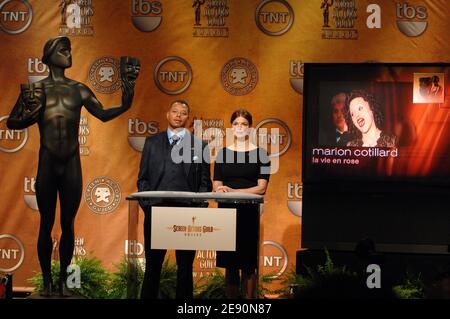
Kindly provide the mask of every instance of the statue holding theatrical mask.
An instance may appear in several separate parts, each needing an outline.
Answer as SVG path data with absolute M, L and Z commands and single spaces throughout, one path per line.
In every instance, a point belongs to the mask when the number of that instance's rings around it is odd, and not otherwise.
M 52 243 L 51 232 L 54 224 L 57 196 L 59 192 L 62 232 L 59 249 L 60 257 L 60 280 L 58 284 L 58 292 L 60 296 L 71 296 L 66 284 L 67 274 L 67 268 L 71 263 L 74 247 L 74 220 L 80 203 L 82 192 L 82 174 L 80 161 L 78 135 L 81 109 L 83 105 L 91 114 L 104 122 L 111 120 L 128 110 L 131 106 L 134 94 L 135 83 L 140 71 L 140 64 L 138 59 L 131 57 L 121 57 L 122 102 L 120 106 L 104 109 L 92 91 L 86 85 L 65 77 L 65 70 L 72 66 L 71 45 L 70 39 L 62 36 L 48 40 L 44 47 L 42 62 L 48 65 L 50 71 L 48 77 L 36 83 L 21 85 L 21 92 L 7 122 L 8 129 L 23 129 L 37 123 L 39 128 L 40 138 L 39 162 L 36 183 L 36 194 L 40 215 L 40 227 L 37 247 L 39 260 L 43 276 L 44 285 L 43 296 L 51 296 L 53 289 L 51 270 Z

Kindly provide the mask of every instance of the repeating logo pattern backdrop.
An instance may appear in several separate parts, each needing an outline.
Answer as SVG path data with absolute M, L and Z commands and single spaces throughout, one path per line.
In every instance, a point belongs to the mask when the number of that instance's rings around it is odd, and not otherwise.
M 88 85 L 106 108 L 120 103 L 120 86 L 118 60 L 122 54 L 140 57 L 142 68 L 132 108 L 114 121 L 103 124 L 84 110 L 81 117 L 79 135 L 81 160 L 83 169 L 83 196 L 76 220 L 76 256 L 96 255 L 110 270 L 128 254 L 143 256 L 143 237 L 129 245 L 127 238 L 128 206 L 125 197 L 135 191 L 139 162 L 145 137 L 155 134 L 165 129 L 165 108 L 176 98 L 186 99 L 192 106 L 189 128 L 205 140 L 214 141 L 230 127 L 229 116 L 237 107 L 245 107 L 252 113 L 260 142 L 267 142 L 277 171 L 271 178 L 261 219 L 262 229 L 260 260 L 262 272 L 280 275 L 295 264 L 295 251 L 301 248 L 302 185 L 301 176 L 303 65 L 307 62 L 433 62 L 450 60 L 450 46 L 447 33 L 450 27 L 446 0 L 365 0 L 217 0 L 128 0 L 120 1 L 86 0 L 0 0 L 0 85 L 2 97 L 0 107 L 0 184 L 2 189 L 0 213 L 0 271 L 15 272 L 15 286 L 28 286 L 27 280 L 39 269 L 36 251 L 39 217 L 35 194 L 35 180 L 39 147 L 39 132 L 36 126 L 23 130 L 8 130 L 6 120 L 18 96 L 20 83 L 35 82 L 48 75 L 48 68 L 40 61 L 45 40 L 60 35 L 70 36 L 72 43 L 73 66 L 67 70 L 67 76 Z M 195 277 L 201 277 L 215 270 L 215 251 L 199 251 L 196 256 Z M 52 233 L 57 246 L 60 234 L 58 216 Z M 279 129 L 277 134 L 266 133 L 272 128 Z

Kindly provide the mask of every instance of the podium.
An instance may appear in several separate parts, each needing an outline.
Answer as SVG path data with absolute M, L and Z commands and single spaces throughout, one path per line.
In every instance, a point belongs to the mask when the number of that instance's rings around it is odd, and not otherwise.
M 132 253 L 132 247 L 137 241 L 139 232 L 143 232 L 143 229 L 139 229 L 139 200 L 150 200 L 164 203 L 164 205 L 157 204 L 156 206 L 165 206 L 170 207 L 170 203 L 176 203 L 175 209 L 180 210 L 180 202 L 186 205 L 186 210 L 190 209 L 197 206 L 207 207 L 210 201 L 214 201 L 218 203 L 233 204 L 252 204 L 257 205 L 259 210 L 265 198 L 261 195 L 237 192 L 225 193 L 206 192 L 204 193 L 186 192 L 166 191 L 146 191 L 131 194 L 127 197 L 129 209 L 128 214 L 128 254 L 127 258 L 128 266 L 127 298 L 132 299 L 136 299 L 139 294 L 138 270 L 139 265 L 137 256 Z M 258 220 L 258 234 L 257 257 L 256 283 L 253 295 L 257 297 L 259 272 L 259 251 L 260 243 L 259 218 Z M 193 246 L 188 248 L 194 250 L 203 250 L 204 248 L 193 242 Z M 199 208 L 203 210 L 219 210 L 215 208 Z M 175 249 L 172 247 L 157 247 L 167 249 Z M 207 249 L 214 250 L 214 246 L 211 246 Z M 175 225 L 178 220 L 174 220 L 172 224 Z M 214 240 L 208 243 L 214 245 Z

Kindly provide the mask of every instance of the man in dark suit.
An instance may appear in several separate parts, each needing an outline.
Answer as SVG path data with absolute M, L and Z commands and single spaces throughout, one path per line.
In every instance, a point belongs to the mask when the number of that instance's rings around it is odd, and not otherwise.
M 168 126 L 167 130 L 146 139 L 142 155 L 137 185 L 139 191 L 174 191 L 207 192 L 211 191 L 209 148 L 207 144 L 188 132 L 185 126 L 189 116 L 190 107 L 186 101 L 178 100 L 170 105 L 167 114 Z M 142 199 L 139 203 L 145 212 L 144 227 L 145 250 L 146 264 L 145 273 L 141 293 L 141 299 L 156 299 L 158 296 L 161 272 L 166 250 L 151 249 L 151 220 L 152 206 L 177 206 L 182 207 L 190 204 L 175 201 L 168 202 L 152 199 Z M 176 299 L 193 299 L 193 287 L 192 266 L 195 256 L 195 251 L 176 250 L 176 260 L 178 265 Z
M 352 135 L 348 131 L 348 125 L 345 118 L 345 113 L 346 93 L 340 92 L 332 97 L 330 105 L 331 106 L 332 130 L 326 132 L 324 141 L 326 145 L 333 146 L 346 146 L 348 142 L 352 139 Z

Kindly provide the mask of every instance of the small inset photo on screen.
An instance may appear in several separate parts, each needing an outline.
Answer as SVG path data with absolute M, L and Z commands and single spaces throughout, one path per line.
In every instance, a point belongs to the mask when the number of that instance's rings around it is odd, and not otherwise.
M 413 101 L 413 103 L 444 103 L 444 73 L 414 73 Z

